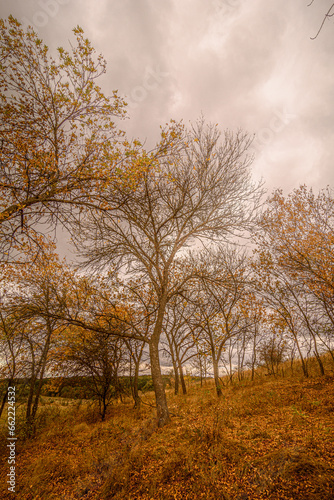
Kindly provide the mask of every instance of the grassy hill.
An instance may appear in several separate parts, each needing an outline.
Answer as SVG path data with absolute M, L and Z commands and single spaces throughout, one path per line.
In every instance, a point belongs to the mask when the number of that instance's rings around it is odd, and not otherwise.
M 168 500 L 201 499 L 244 500 L 262 499 L 307 500 L 332 500 L 334 495 L 334 374 L 328 363 L 328 376 L 320 377 L 315 374 L 308 379 L 303 379 L 296 365 L 292 374 L 286 368 L 284 378 L 271 378 L 259 372 L 254 382 L 247 380 L 225 386 L 222 398 L 216 399 L 213 383 L 209 381 L 201 387 L 196 383 L 191 384 L 187 395 L 174 395 L 172 389 L 167 391 L 173 422 L 163 429 L 156 429 L 153 393 L 146 393 L 141 410 L 135 410 L 131 401 L 116 403 L 111 407 L 105 422 L 100 422 L 98 414 L 89 402 L 44 397 L 38 419 L 38 431 L 34 439 L 24 439 L 19 407 L 17 418 L 17 496 L 20 500 L 115 499 Z M 1 437 L 1 475 L 0 498 L 7 499 L 15 496 L 7 491 L 6 476 L 8 469 L 5 437 L 7 431 L 3 426 Z

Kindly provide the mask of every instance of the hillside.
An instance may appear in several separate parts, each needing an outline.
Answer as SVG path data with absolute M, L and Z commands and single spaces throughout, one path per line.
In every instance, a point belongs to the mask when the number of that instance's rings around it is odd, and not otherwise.
M 172 389 L 168 390 L 168 403 L 173 416 L 171 424 L 162 429 L 156 429 L 153 393 L 146 394 L 140 411 L 133 409 L 130 401 L 112 405 L 105 422 L 101 423 L 96 411 L 85 402 L 44 397 L 38 420 L 38 430 L 34 439 L 24 439 L 20 425 L 19 408 L 17 419 L 17 497 L 22 500 L 95 499 L 167 500 L 200 499 L 245 500 L 265 499 L 296 500 L 329 500 L 334 498 L 334 376 L 302 378 L 296 370 L 293 375 L 286 374 L 285 378 L 272 378 L 259 374 L 254 382 L 248 380 L 225 386 L 221 397 L 218 401 L 211 380 L 201 388 L 198 383 L 190 384 L 187 395 L 174 395 Z M 6 444 L 2 439 L 1 485 L 0 498 L 14 498 L 6 489 L 6 476 L 8 472 Z M 1 432 L 4 438 L 7 431 L 4 427 Z

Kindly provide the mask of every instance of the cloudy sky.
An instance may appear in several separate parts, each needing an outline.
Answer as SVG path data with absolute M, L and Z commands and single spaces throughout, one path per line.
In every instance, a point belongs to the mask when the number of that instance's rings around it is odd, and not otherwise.
M 255 137 L 252 149 L 255 156 L 253 167 L 255 178 L 263 177 L 269 194 L 275 187 L 282 187 L 286 193 L 304 183 L 317 190 L 327 186 L 334 186 L 334 17 L 326 22 L 319 36 L 313 41 L 309 38 L 316 34 L 324 16 L 332 4 L 332 0 L 316 0 L 308 7 L 309 0 L 57 0 L 0 0 L 1 18 L 12 14 L 23 23 L 32 25 L 52 50 L 61 45 L 67 48 L 73 36 L 71 29 L 77 25 L 81 26 L 97 51 L 103 54 L 108 63 L 107 72 L 101 83 L 106 94 L 116 89 L 128 100 L 130 119 L 121 125 L 131 137 L 138 137 L 150 146 L 159 138 L 159 127 L 171 119 L 183 119 L 186 124 L 204 114 L 207 121 L 217 122 L 222 130 L 242 128 Z

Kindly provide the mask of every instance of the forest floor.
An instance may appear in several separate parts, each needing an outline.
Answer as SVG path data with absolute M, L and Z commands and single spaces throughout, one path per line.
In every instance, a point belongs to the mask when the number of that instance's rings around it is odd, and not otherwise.
M 314 376 L 306 379 L 296 374 L 283 377 L 257 377 L 253 382 L 246 380 L 225 386 L 220 400 L 216 397 L 212 381 L 207 381 L 202 387 L 194 383 L 188 388 L 188 394 L 175 396 L 171 389 L 167 390 L 169 406 L 172 415 L 171 424 L 157 430 L 152 393 L 145 394 L 142 409 L 136 410 L 131 402 L 114 404 L 110 409 L 105 422 L 100 422 L 97 412 L 84 402 L 44 397 L 40 408 L 36 436 L 31 439 L 25 438 L 19 408 L 17 414 L 16 471 L 16 495 L 8 491 L 8 449 L 6 441 L 7 429 L 3 424 L 1 430 L 0 499 L 35 500 L 39 499 L 56 500 L 83 499 L 88 500 L 152 500 L 214 499 L 225 500 L 253 500 L 257 499 L 286 500 L 334 500 L 334 372 L 329 370 L 325 377 Z

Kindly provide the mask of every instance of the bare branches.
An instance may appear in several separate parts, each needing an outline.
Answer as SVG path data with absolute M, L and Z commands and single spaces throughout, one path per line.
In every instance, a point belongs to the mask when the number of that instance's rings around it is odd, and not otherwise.
M 322 30 L 325 23 L 328 20 L 334 16 L 334 2 L 329 8 L 323 19 L 323 20 L 318 30 L 318 31 L 314 37 L 309 37 L 312 39 L 310 40 L 315 40 L 318 36 Z M 311 7 L 314 2 L 314 0 L 310 0 L 312 1 L 306 6 Z

